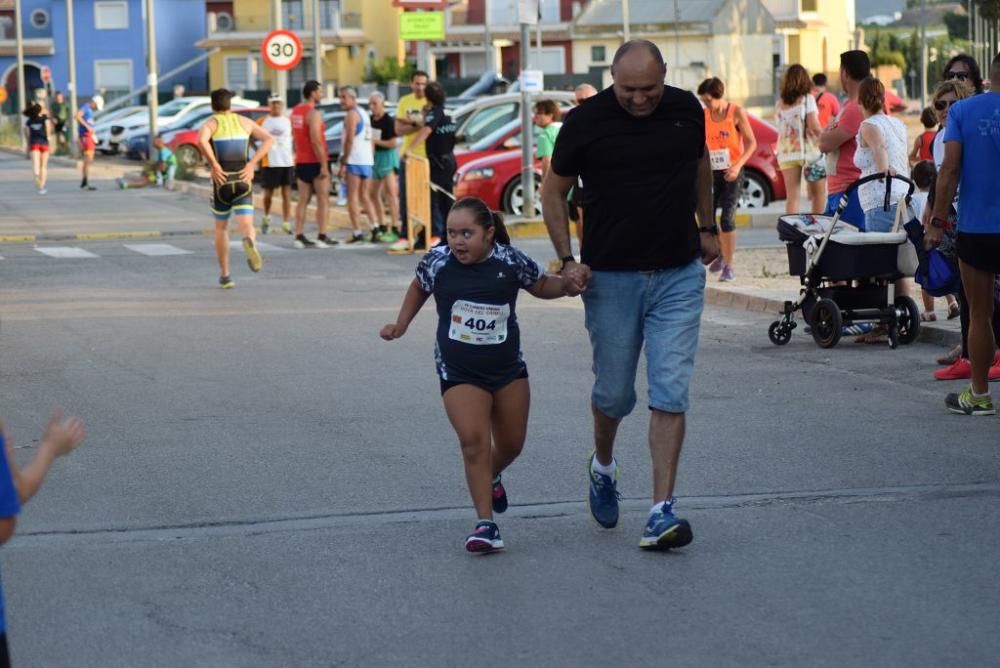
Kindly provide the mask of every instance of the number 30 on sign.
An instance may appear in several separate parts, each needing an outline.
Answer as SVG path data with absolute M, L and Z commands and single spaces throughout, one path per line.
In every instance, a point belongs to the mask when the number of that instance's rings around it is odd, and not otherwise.
M 287 30 L 274 30 L 266 36 L 261 47 L 261 53 L 266 64 L 273 69 L 280 70 L 290 70 L 297 66 L 301 60 L 303 52 L 303 47 L 300 39 L 295 33 Z

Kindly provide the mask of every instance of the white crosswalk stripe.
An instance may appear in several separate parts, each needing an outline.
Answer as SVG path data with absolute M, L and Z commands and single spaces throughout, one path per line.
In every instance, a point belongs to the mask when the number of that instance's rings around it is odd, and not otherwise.
M 55 246 L 50 247 L 35 247 L 35 251 L 54 258 L 65 259 L 99 258 L 99 256 L 81 248 L 65 246 L 61 247 Z
M 264 253 L 271 252 L 288 252 L 289 249 L 277 246 L 257 240 L 256 245 L 260 251 Z M 235 249 L 242 250 L 242 241 L 230 240 L 230 248 Z
M 192 254 L 194 251 L 185 250 L 169 244 L 159 243 L 148 243 L 144 244 L 123 244 L 128 249 L 146 256 L 167 256 Z

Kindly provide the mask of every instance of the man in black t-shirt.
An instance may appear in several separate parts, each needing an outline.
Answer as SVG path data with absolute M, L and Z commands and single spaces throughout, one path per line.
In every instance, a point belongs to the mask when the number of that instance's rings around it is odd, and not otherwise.
M 681 447 L 703 302 L 705 279 L 704 263 L 716 259 L 719 249 L 712 205 L 712 173 L 705 145 L 704 112 L 692 93 L 664 85 L 666 66 L 657 46 L 645 40 L 626 42 L 616 53 L 612 68 L 614 84 L 568 115 L 558 137 L 550 169 L 541 189 L 544 218 L 566 278 L 583 290 L 587 329 L 592 343 L 595 380 L 592 395 L 596 450 L 589 465 L 591 514 L 608 529 L 618 524 L 617 469 L 612 450 L 618 425 L 637 403 L 634 382 L 640 353 L 645 343 L 651 417 L 649 433 L 653 463 L 654 505 L 639 544 L 642 548 L 665 549 L 687 545 L 693 537 L 689 523 L 674 516 L 673 489 Z M 564 201 L 578 177 L 587 191 L 587 207 L 581 265 L 572 257 Z
M 454 199 L 451 195 L 454 187 L 454 176 L 457 169 L 457 162 L 454 154 L 456 126 L 451 117 L 445 111 L 446 94 L 439 82 L 431 82 L 427 87 L 425 93 L 428 103 L 424 111 L 424 126 L 418 131 L 413 147 L 425 143 L 426 155 L 429 162 L 431 183 L 436 186 L 431 193 L 432 233 L 434 237 L 440 238 L 444 236 L 446 220 Z

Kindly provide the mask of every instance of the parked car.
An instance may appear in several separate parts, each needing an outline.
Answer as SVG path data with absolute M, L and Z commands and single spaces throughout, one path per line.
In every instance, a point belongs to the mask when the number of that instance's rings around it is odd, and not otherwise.
M 116 153 L 127 146 L 127 142 L 133 135 L 140 134 L 144 131 L 148 134 L 149 121 L 148 110 L 117 119 L 110 124 L 106 130 L 102 129 L 97 132 L 98 150 L 104 153 Z M 158 108 L 158 124 L 161 129 L 167 129 L 193 115 L 211 108 L 211 99 L 207 96 L 188 96 L 174 99 Z M 258 103 L 252 100 L 234 97 L 231 102 L 234 109 L 258 107 Z
M 520 151 L 514 150 L 484 156 L 464 163 L 458 168 L 455 178 L 455 195 L 457 199 L 464 197 L 476 197 L 481 199 L 492 209 L 516 216 L 524 215 L 525 206 L 521 172 L 522 158 Z M 536 176 L 534 183 L 535 214 L 540 213 L 539 188 L 541 177 L 541 161 L 534 160 L 534 169 Z
M 458 148 L 475 143 L 491 134 L 512 121 L 521 118 L 521 96 L 517 94 L 504 94 L 480 98 L 455 110 L 451 115 L 456 125 L 456 143 Z M 568 91 L 546 91 L 534 96 L 532 100 L 549 99 L 557 101 L 564 113 L 575 105 L 575 93 Z
M 786 196 L 786 189 L 782 174 L 779 168 L 776 152 L 778 136 L 777 130 L 770 124 L 753 115 L 748 113 L 748 117 L 758 145 L 757 150 L 744 167 L 744 177 L 739 205 L 740 208 L 761 208 L 773 201 L 784 200 Z
M 193 116 L 186 120 L 184 127 L 163 133 L 165 143 L 175 155 L 181 167 L 190 171 L 203 163 L 204 159 L 198 146 L 198 131 L 202 124 L 211 116 L 213 112 L 209 112 Z M 269 113 L 269 109 L 261 107 L 236 109 L 235 113 L 248 116 L 255 121 Z M 148 132 L 145 137 L 148 143 Z
M 507 123 L 485 137 L 463 149 L 457 147 L 455 153 L 458 165 L 483 157 L 501 152 L 507 152 L 521 147 L 521 130 L 522 126 L 521 119 L 517 118 Z M 533 127 L 534 136 L 537 138 L 539 131 L 538 127 Z

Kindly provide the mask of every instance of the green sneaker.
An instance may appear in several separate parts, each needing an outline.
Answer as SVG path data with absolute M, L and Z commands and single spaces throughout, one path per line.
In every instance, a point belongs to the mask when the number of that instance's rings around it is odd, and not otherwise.
M 959 414 L 975 416 L 992 416 L 996 414 L 992 401 L 990 396 L 982 397 L 974 397 L 972 391 L 972 387 L 968 386 L 964 391 L 959 394 L 952 393 L 947 395 L 945 402 L 948 410 L 954 413 Z
M 235 287 L 235 283 L 230 276 L 222 276 L 219 280 L 220 287 L 224 289 L 231 289 Z
M 259 272 L 262 267 L 263 261 L 262 257 L 253 240 L 249 238 L 243 238 L 243 248 L 247 257 L 249 268 L 254 272 Z
M 382 243 L 395 244 L 400 238 L 398 234 L 395 230 L 390 229 L 381 233 L 379 241 Z
M 291 235 L 293 234 L 293 228 L 291 224 L 286 221 L 282 223 L 282 229 L 286 234 Z
M 264 235 L 268 234 L 270 228 L 271 220 L 271 216 L 265 215 L 262 219 L 261 230 L 261 234 Z

